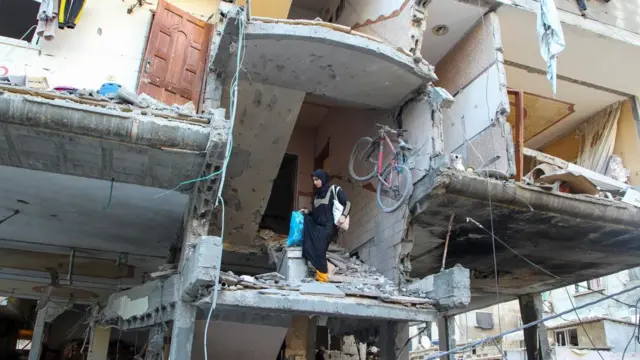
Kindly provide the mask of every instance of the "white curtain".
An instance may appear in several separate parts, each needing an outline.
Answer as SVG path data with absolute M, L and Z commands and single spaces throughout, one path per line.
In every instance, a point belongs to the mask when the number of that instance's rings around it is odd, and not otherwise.
M 578 133 L 581 137 L 581 146 L 577 164 L 578 165 L 601 174 L 605 174 L 610 157 L 613 153 L 617 129 L 617 125 L 621 107 L 621 102 L 618 102 L 606 108 L 578 127 Z

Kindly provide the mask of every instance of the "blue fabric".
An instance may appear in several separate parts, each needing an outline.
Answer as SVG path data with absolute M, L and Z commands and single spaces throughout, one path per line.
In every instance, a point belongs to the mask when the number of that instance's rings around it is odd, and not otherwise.
M 290 222 L 290 229 L 287 241 L 287 247 L 301 246 L 303 237 L 304 230 L 304 218 L 303 214 L 299 211 L 293 211 Z

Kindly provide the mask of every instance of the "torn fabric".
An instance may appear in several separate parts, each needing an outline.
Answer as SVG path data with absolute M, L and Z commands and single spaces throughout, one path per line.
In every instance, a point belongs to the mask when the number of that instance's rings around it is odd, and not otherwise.
M 563 33 L 554 0 L 540 0 L 540 9 L 537 15 L 537 30 L 541 55 L 547 64 L 547 77 L 551 83 L 553 93 L 556 94 L 557 55 L 565 49 L 565 42 Z

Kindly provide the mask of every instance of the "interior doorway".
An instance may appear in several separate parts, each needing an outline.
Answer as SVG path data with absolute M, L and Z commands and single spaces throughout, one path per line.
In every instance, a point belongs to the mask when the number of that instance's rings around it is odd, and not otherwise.
M 288 234 L 291 214 L 296 206 L 297 182 L 298 156 L 290 154 L 285 154 L 277 176 L 274 181 L 268 203 L 260 224 L 260 228 L 271 230 L 278 234 Z

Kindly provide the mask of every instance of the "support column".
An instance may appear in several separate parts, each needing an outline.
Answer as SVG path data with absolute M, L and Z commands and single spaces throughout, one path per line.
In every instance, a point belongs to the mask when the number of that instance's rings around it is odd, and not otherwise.
M 409 338 L 409 324 L 406 322 L 396 322 L 388 321 L 380 326 L 380 331 L 378 343 L 378 347 L 380 348 L 380 360 L 409 360 L 409 345 L 406 343 Z
M 169 360 L 190 360 L 192 351 L 195 328 L 195 321 L 197 309 L 195 305 L 181 301 L 179 301 L 176 306 L 173 324 Z
M 531 360 L 537 359 L 542 360 L 552 360 L 552 354 L 547 335 L 544 323 L 537 325 L 523 330 L 527 354 L 527 358 Z M 519 302 L 522 321 L 525 324 L 536 321 L 542 318 L 543 314 L 543 306 L 541 294 L 528 294 L 519 297 Z
M 310 318 L 306 316 L 294 316 L 290 327 L 286 335 L 286 343 L 285 356 L 287 359 L 292 358 L 299 360 L 314 360 L 316 351 L 316 342 L 317 320 L 316 318 Z
M 442 352 L 451 350 L 456 347 L 455 330 L 455 318 L 452 316 L 439 317 L 437 323 L 438 328 L 439 350 Z M 456 360 L 455 354 L 450 354 L 450 355 L 441 357 L 441 360 Z
M 33 334 L 32 339 L 32 343 L 31 348 L 29 354 L 29 360 L 39 360 L 41 356 L 44 334 L 45 322 L 47 311 L 47 306 L 37 312 L 37 315 Z
M 92 337 L 90 345 L 90 350 L 88 356 L 88 360 L 107 360 L 111 331 L 111 327 L 104 327 L 96 326 L 93 331 Z

